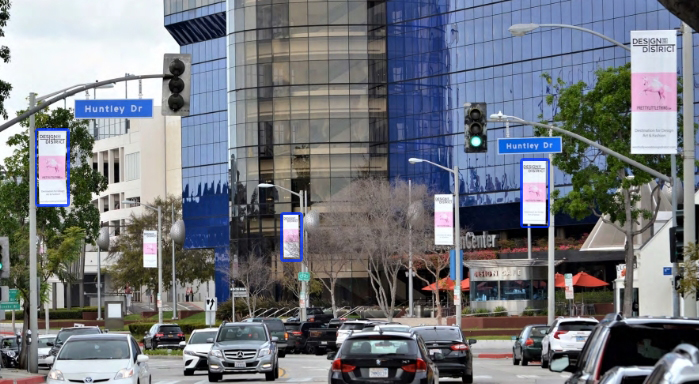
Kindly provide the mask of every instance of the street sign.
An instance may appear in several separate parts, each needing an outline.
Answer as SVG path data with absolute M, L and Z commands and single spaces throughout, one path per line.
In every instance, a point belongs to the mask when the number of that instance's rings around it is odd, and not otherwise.
M 671 276 L 672 274 L 672 267 L 663 267 L 663 275 L 666 276 Z
M 573 274 L 568 273 L 564 275 L 565 289 L 565 296 L 566 300 L 573 300 L 574 298 L 573 278 Z
M 206 298 L 205 310 L 207 311 L 216 312 L 217 308 L 217 301 L 216 297 L 212 297 L 210 298 Z
M 75 119 L 82 119 L 113 118 L 153 118 L 153 99 L 121 99 L 113 100 L 97 99 L 93 100 L 75 99 Z
M 9 289 L 9 297 L 8 301 L 11 302 L 19 302 L 18 293 L 19 292 L 18 289 Z
M 498 154 L 502 155 L 507 154 L 520 154 L 543 153 L 562 153 L 562 137 L 530 137 L 528 138 L 498 138 Z
M 310 272 L 299 272 L 298 275 L 298 280 L 304 282 L 304 281 L 306 282 L 310 281 Z
M 240 287 L 236 287 L 231 289 L 232 297 L 237 298 L 244 298 L 248 297 L 248 292 L 246 288 Z
M 18 302 L 0 302 L 0 310 L 20 310 L 20 303 Z

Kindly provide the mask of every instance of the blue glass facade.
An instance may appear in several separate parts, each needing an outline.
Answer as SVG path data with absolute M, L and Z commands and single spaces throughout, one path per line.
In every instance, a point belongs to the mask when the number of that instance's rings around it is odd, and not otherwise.
M 215 251 L 215 277 L 216 295 L 219 300 L 227 300 L 229 295 L 227 274 L 219 271 L 228 271 L 230 250 L 229 227 L 229 190 L 227 157 L 228 149 L 227 107 L 227 66 L 225 1 L 203 0 L 165 0 L 165 26 L 181 47 L 181 53 L 192 54 L 192 80 L 190 116 L 182 119 L 182 181 L 183 217 L 186 227 L 185 248 L 209 248 Z
M 390 177 L 410 178 L 419 183 L 428 183 L 436 190 L 446 193 L 454 191 L 452 177 L 445 172 L 427 164 L 409 165 L 409 157 L 421 157 L 449 167 L 459 164 L 462 214 L 462 226 L 477 230 L 518 228 L 519 162 L 523 155 L 498 155 L 495 146 L 497 138 L 506 137 L 503 124 L 490 123 L 488 133 L 488 153 L 478 154 L 463 153 L 463 102 L 488 102 L 488 114 L 499 112 L 537 122 L 539 114 L 550 120 L 554 109 L 546 105 L 544 97 L 552 92 L 541 77 L 544 72 L 563 79 L 570 84 L 584 80 L 589 86 L 595 83 L 594 72 L 597 68 L 624 65 L 630 58 L 626 51 L 592 35 L 568 29 L 541 28 L 523 37 L 512 37 L 508 31 L 509 26 L 520 23 L 545 23 L 572 24 L 603 33 L 620 42 L 628 43 L 631 29 L 676 29 L 681 23 L 656 1 L 620 0 L 523 0 L 501 1 L 473 0 L 394 0 L 387 3 L 388 34 L 389 160 Z M 567 194 L 571 177 L 556 170 L 555 181 L 558 188 Z M 534 136 L 532 127 L 511 125 L 510 137 Z M 694 73 L 699 72 L 699 62 L 695 61 Z M 699 52 L 695 45 L 695 58 Z

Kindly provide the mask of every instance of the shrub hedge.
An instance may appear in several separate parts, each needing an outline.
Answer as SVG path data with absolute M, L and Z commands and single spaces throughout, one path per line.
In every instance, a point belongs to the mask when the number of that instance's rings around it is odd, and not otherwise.
M 83 307 L 85 308 L 59 309 L 49 309 L 49 320 L 64 320 L 68 319 L 75 320 L 82 320 L 82 316 L 83 312 L 97 312 L 97 307 Z M 15 319 L 19 320 L 23 319 L 23 311 L 22 310 L 18 311 L 15 311 Z M 5 311 L 5 320 L 11 320 L 12 316 L 12 311 Z M 39 315 L 38 317 L 40 320 L 45 318 L 45 312 L 43 309 L 39 311 Z
M 152 322 L 141 322 L 137 323 L 132 323 L 127 326 L 132 335 L 138 338 L 141 337 L 156 323 Z M 185 334 L 191 334 L 193 330 L 198 329 L 203 329 L 209 327 L 204 323 L 190 323 L 186 324 L 179 324 L 180 327 Z

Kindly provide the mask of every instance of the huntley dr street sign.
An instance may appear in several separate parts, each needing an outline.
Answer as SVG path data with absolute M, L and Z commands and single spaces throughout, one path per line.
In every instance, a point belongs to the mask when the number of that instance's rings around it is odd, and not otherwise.
M 153 118 L 153 99 L 125 99 L 109 100 L 103 99 L 89 100 L 77 99 L 75 102 L 75 119 L 82 119 L 111 118 Z

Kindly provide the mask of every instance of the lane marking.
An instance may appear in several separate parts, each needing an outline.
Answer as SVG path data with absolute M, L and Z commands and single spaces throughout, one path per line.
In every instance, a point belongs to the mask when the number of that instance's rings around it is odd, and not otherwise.
M 523 379 L 535 379 L 541 377 L 537 375 L 516 375 L 518 378 Z
M 279 372 L 279 378 L 283 378 L 286 377 L 287 372 L 286 371 L 286 370 L 280 367 L 278 368 Z
M 477 375 L 472 377 L 475 379 L 473 380 L 478 379 L 492 379 L 493 377 L 489 375 Z

